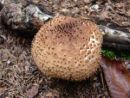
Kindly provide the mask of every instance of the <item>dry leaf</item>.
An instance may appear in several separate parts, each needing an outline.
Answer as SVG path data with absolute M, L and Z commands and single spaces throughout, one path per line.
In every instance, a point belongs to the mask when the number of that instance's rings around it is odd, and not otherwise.
M 1 97 L 5 92 L 7 89 L 6 87 L 1 87 L 0 85 L 0 98 L 1 98 Z
M 37 95 L 39 86 L 36 84 L 34 84 L 26 93 L 26 94 L 28 98 L 32 98 Z
M 130 8 L 127 12 L 127 15 L 130 16 Z
M 52 91 L 44 92 L 44 93 L 42 97 L 40 98 L 60 98 L 59 93 L 59 92 L 55 90 L 50 90 Z
M 102 11 L 102 13 L 100 13 L 100 17 L 99 17 L 101 20 L 108 19 L 110 18 L 109 13 L 109 11 Z
M 101 61 L 101 65 L 103 69 L 105 77 L 109 90 L 111 94 L 112 98 L 130 98 L 130 72 L 126 69 L 125 64 L 126 63 L 122 61 L 110 60 L 104 57 L 103 57 Z

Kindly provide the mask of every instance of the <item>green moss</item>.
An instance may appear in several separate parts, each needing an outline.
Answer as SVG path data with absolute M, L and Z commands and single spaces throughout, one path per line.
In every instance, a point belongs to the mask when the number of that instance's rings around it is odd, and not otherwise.
M 126 52 L 120 52 L 115 50 L 103 48 L 102 51 L 102 55 L 108 57 L 110 59 L 112 59 L 121 58 L 126 60 L 130 60 L 130 53 Z
M 107 49 L 103 49 L 102 51 L 102 55 L 108 57 L 110 59 L 115 59 L 116 58 L 116 54 L 112 51 Z
M 122 57 L 128 60 L 130 60 L 130 55 L 128 54 L 122 53 Z

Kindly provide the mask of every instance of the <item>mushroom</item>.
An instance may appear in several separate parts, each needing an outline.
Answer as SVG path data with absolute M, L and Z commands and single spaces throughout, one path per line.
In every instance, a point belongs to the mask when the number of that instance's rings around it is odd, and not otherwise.
M 85 79 L 90 77 L 92 74 L 96 72 L 99 67 L 100 56 L 102 40 L 102 34 L 96 24 L 89 20 L 85 20 L 80 18 L 75 18 L 68 16 L 57 16 L 42 26 L 36 35 L 32 43 L 32 55 L 36 64 L 41 71 L 42 72 L 46 75 L 55 78 L 59 78 L 67 80 L 78 81 L 85 80 Z

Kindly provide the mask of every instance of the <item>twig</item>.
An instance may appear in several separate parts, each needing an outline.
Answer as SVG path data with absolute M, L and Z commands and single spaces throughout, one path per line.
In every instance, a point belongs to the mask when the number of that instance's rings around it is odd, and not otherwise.
M 34 4 L 28 4 L 24 9 L 22 5 L 23 4 L 17 3 L 19 4 L 10 3 L 12 4 L 5 5 L 1 12 L 1 17 L 3 21 L 3 23 L 13 30 L 21 32 L 21 31 L 24 32 L 33 32 L 33 34 L 37 32 L 40 28 L 42 24 L 55 16 L 52 15 L 47 13 L 42 10 L 40 10 L 39 6 Z M 101 30 L 104 36 L 103 37 L 103 46 L 105 47 L 114 48 L 121 51 L 123 50 L 125 51 L 129 51 L 130 49 L 130 33 L 125 32 L 113 29 L 110 28 L 102 25 L 99 25 L 99 27 Z M 23 34 L 27 35 L 25 33 Z

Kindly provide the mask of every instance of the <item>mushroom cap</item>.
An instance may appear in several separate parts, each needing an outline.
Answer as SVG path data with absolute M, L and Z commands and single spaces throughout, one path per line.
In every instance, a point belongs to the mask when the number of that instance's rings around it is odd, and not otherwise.
M 102 35 L 99 29 L 96 24 L 89 20 L 87 20 L 79 18 L 75 18 L 67 16 L 59 16 L 55 17 L 47 23 L 43 25 L 36 35 L 33 41 L 32 46 L 32 55 L 36 64 L 41 71 L 42 72 L 46 75 L 55 78 L 62 78 L 60 79 L 79 81 L 83 80 L 89 77 L 94 73 L 95 73 L 97 69 L 99 66 L 100 55 L 102 40 Z

